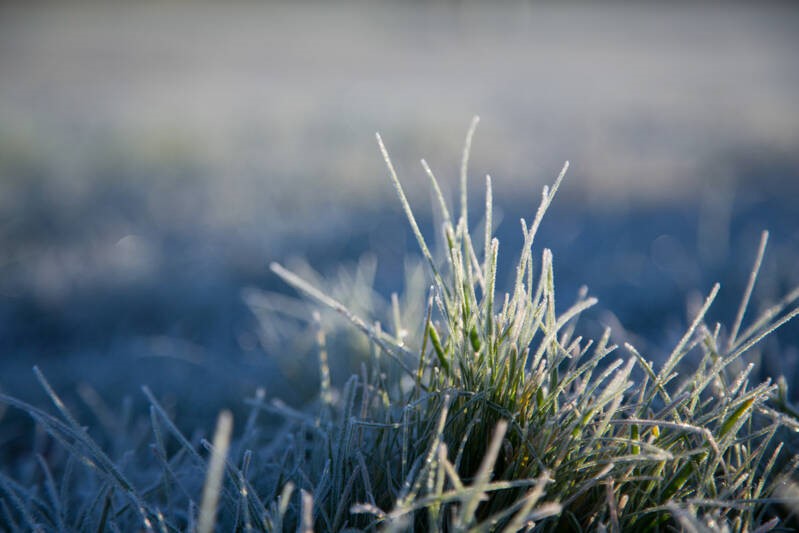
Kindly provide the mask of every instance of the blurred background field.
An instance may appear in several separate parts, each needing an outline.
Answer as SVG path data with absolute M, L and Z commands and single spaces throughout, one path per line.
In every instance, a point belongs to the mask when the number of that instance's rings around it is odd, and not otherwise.
M 537 244 L 553 248 L 561 300 L 569 303 L 584 282 L 602 304 L 587 320 L 637 340 L 651 358 L 669 348 L 683 329 L 689 303 L 719 279 L 724 287 L 711 317 L 731 323 L 763 228 L 771 230 L 770 246 L 754 302 L 759 309 L 799 283 L 799 10 L 792 3 L 630 4 L 434 3 L 19 3 L 0 5 L 0 389 L 33 401 L 42 399 L 29 368 L 36 363 L 64 393 L 95 390 L 114 408 L 145 383 L 172 402 L 178 416 L 207 423 L 221 407 L 238 408 L 257 386 L 298 403 L 312 395 L 316 364 L 303 343 L 264 348 L 257 319 L 241 299 L 245 287 L 286 291 L 268 271 L 269 261 L 300 257 L 329 278 L 368 252 L 376 258 L 375 287 L 382 296 L 401 289 L 404 256 L 415 248 L 373 139 L 381 131 L 428 235 L 435 234 L 428 184 L 417 159 L 425 157 L 454 200 L 461 146 L 471 115 L 480 114 L 470 173 L 473 224 L 479 224 L 485 173 L 491 173 L 502 220 L 498 233 L 506 255 L 521 244 L 518 217 L 532 217 L 542 185 L 552 181 L 566 158 L 573 166 Z M 764 376 L 784 373 L 794 383 L 799 329 L 794 324 L 765 346 Z M 21 437 L 7 419 L 0 447 Z M 307 373 L 285 378 L 281 357 Z

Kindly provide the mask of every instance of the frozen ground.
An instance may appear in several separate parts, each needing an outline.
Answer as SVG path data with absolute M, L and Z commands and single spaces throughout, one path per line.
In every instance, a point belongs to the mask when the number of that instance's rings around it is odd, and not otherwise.
M 37 362 L 63 391 L 88 382 L 114 405 L 145 382 L 203 420 L 263 383 L 276 395 L 296 390 L 275 377 L 275 363 L 257 347 L 255 321 L 240 300 L 242 286 L 275 287 L 277 281 L 266 272 L 269 261 L 299 254 L 326 273 L 372 249 L 378 256 L 378 289 L 398 290 L 398 265 L 405 251 L 413 248 L 374 143 L 373 132 L 381 130 L 419 212 L 428 210 L 430 196 L 417 158 L 426 157 L 450 192 L 454 190 L 462 140 L 472 113 L 483 117 L 474 145 L 472 176 L 473 213 L 481 204 L 483 174 L 491 172 L 503 214 L 501 238 L 506 251 L 519 244 L 518 216 L 531 216 L 541 185 L 552 180 L 566 158 L 573 168 L 539 242 L 554 249 L 558 279 L 567 302 L 583 281 L 632 333 L 648 339 L 653 353 L 667 345 L 685 317 L 685 299 L 719 279 L 725 282 L 717 318 L 730 321 L 762 228 L 772 229 L 772 247 L 755 301 L 758 306 L 798 284 L 799 216 L 798 10 L 789 4 L 727 4 L 668 6 L 508 4 L 488 8 L 455 1 L 423 8 L 415 3 L 173 4 L 93 3 L 1 4 L 0 16 L 0 389 L 35 399 L 30 367 Z M 797 327 L 769 348 L 787 361 L 796 357 Z M 610 315 L 596 312 L 595 323 L 616 323 Z

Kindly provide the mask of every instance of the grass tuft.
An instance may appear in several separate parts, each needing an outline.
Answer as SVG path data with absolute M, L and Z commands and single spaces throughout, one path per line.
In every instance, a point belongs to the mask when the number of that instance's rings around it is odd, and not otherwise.
M 431 168 L 423 161 L 443 216 L 445 250 L 436 259 L 424 238 L 381 137 L 377 137 L 392 182 L 432 276 L 431 304 L 419 330 L 418 356 L 387 336 L 378 336 L 366 320 L 346 312 L 316 289 L 278 265 L 272 270 L 306 296 L 343 314 L 414 380 L 413 386 L 365 380 L 357 383 L 364 405 L 359 427 L 372 429 L 374 442 L 390 446 L 374 454 L 386 466 L 371 486 L 380 485 L 383 505 L 375 505 L 376 497 L 354 503 L 353 510 L 372 517 L 373 522 L 354 521 L 362 527 L 389 527 L 400 519 L 419 528 L 454 531 L 510 531 L 529 526 L 545 529 L 657 529 L 667 524 L 684 527 L 707 518 L 752 530 L 773 520 L 766 512 L 777 479 L 774 436 L 783 420 L 769 415 L 778 388 L 770 383 L 749 384 L 750 368 L 735 376 L 731 370 L 758 342 L 798 313 L 786 303 L 766 313 L 740 332 L 765 249 L 767 234 L 763 237 L 744 297 L 732 328 L 724 339 L 721 328 L 708 328 L 705 318 L 721 287 L 715 284 L 680 341 L 659 368 L 630 345 L 625 346 L 631 357 L 610 359 L 618 347 L 608 345 L 609 333 L 596 341 L 574 336 L 579 316 L 597 302 L 585 293 L 565 312 L 556 314 L 553 254 L 544 249 L 535 276 L 533 246 L 537 231 L 568 170 L 568 162 L 550 188 L 546 186 L 531 225 L 521 220 L 524 246 L 516 268 L 515 283 L 502 299 L 495 294 L 498 242 L 492 237 L 492 182 L 487 178 L 485 234 L 481 250 L 475 249 L 467 224 L 466 168 L 476 120 L 468 132 L 462 165 L 459 220 L 453 220 Z M 372 405 L 366 400 L 375 390 L 390 399 Z M 693 372 L 682 376 L 675 372 L 697 359 Z M 385 426 L 368 425 L 383 419 Z

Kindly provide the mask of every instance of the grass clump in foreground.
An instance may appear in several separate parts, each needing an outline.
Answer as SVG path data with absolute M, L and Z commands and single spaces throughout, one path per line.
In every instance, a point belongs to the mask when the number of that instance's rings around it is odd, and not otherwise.
M 134 460 L 114 461 L 92 440 L 39 375 L 62 415 L 60 419 L 6 396 L 2 400 L 25 409 L 69 451 L 59 493 L 48 463 L 41 459 L 41 481 L 34 488 L 1 476 L 2 514 L 19 528 L 76 529 L 87 523 L 99 529 L 196 530 L 288 531 L 486 531 L 691 530 L 768 531 L 791 519 L 789 502 L 796 502 L 796 460 L 776 438 L 784 428 L 799 429 L 781 388 L 771 383 L 750 384 L 751 366 L 740 363 L 758 342 L 798 314 L 799 289 L 744 327 L 744 316 L 765 247 L 765 234 L 738 314 L 730 331 L 705 324 L 705 316 L 719 289 L 716 285 L 667 359 L 657 367 L 631 345 L 611 346 L 609 330 L 593 342 L 575 334 L 580 314 L 597 302 L 584 292 L 563 314 L 556 313 L 552 254 L 545 249 L 538 261 L 532 252 L 536 232 L 567 171 L 565 167 L 551 188 L 545 188 L 533 222 L 521 221 L 524 243 L 510 292 L 498 295 L 496 280 L 499 243 L 492 236 L 492 182 L 487 178 L 484 233 L 474 240 L 467 225 L 467 160 L 475 122 L 469 133 L 462 163 L 460 213 L 455 221 L 427 164 L 423 164 L 440 204 L 445 245 L 442 259 L 435 258 L 421 233 L 382 141 L 377 137 L 392 180 L 429 269 L 431 281 L 426 311 L 416 324 L 404 324 L 396 307 L 389 328 L 366 320 L 287 269 L 274 263 L 273 271 L 311 299 L 340 313 L 369 338 L 372 355 L 338 392 L 330 385 L 326 339 L 320 327 L 317 335 L 321 388 L 317 410 L 300 412 L 258 396 L 242 433 L 230 443 L 230 414 L 222 414 L 214 443 L 190 440 L 177 429 L 156 399 L 145 389 L 151 403 L 150 439 L 158 468 L 138 469 L 143 485 L 129 478 Z M 64 509 L 76 460 L 90 464 L 95 475 L 84 483 L 81 512 Z M 259 434 L 257 414 L 264 409 L 285 415 L 285 426 L 275 437 Z M 689 353 L 694 371 L 678 376 L 676 370 L 686 368 Z
M 420 231 L 384 145 L 377 137 L 389 172 L 433 279 L 418 350 L 410 351 L 399 335 L 405 325 L 396 323 L 392 333 L 370 325 L 278 264 L 272 269 L 286 281 L 319 302 L 340 312 L 368 335 L 379 352 L 391 358 L 400 375 L 389 379 L 377 372 L 349 382 L 336 420 L 324 418 L 319 428 L 331 428 L 311 450 L 332 450 L 318 459 L 324 462 L 321 478 L 329 479 L 316 506 L 316 524 L 332 530 L 342 526 L 342 506 L 367 518 L 347 518 L 347 523 L 396 529 L 512 531 L 527 528 L 567 530 L 611 529 L 655 530 L 668 526 L 702 529 L 711 525 L 746 531 L 777 526 L 770 504 L 780 477 L 777 466 L 786 464 L 774 437 L 786 419 L 771 405 L 778 388 L 769 382 L 750 386 L 751 365 L 741 368 L 740 360 L 755 344 L 797 314 L 799 310 L 785 311 L 799 296 L 797 291 L 740 331 L 765 246 L 764 237 L 749 286 L 729 335 L 703 321 L 720 287 L 715 285 L 679 343 L 658 370 L 630 344 L 620 356 L 607 331 L 596 342 L 574 336 L 578 316 L 597 302 L 584 293 L 568 311 L 556 315 L 552 253 L 545 249 L 536 270 L 532 250 L 537 229 L 567 170 L 567 164 L 551 188 L 545 188 L 532 224 L 520 221 L 524 242 L 512 290 L 497 299 L 495 282 L 499 242 L 492 238 L 492 183 L 487 177 L 485 231 L 479 251 L 467 227 L 466 168 L 472 129 L 467 139 L 461 171 L 461 207 L 458 221 L 453 220 L 432 171 L 423 163 L 440 203 L 446 247 L 443 261 L 435 261 Z M 702 354 L 692 375 L 677 378 L 676 368 L 694 350 Z

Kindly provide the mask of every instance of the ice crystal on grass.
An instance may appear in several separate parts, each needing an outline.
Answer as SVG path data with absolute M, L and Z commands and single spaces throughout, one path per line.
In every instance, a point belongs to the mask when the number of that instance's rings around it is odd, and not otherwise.
M 545 248 L 536 262 L 533 247 L 538 228 L 568 169 L 567 163 L 551 187 L 545 187 L 532 223 L 521 220 L 524 245 L 510 292 L 496 294 L 497 240 L 492 238 L 492 181 L 487 177 L 485 235 L 477 247 L 467 225 L 466 186 L 468 154 L 476 120 L 468 132 L 461 170 L 460 218 L 453 220 L 432 170 L 422 161 L 442 210 L 445 251 L 436 259 L 423 236 L 381 137 L 377 138 L 391 180 L 429 269 L 432 283 L 419 353 L 411 353 L 367 320 L 357 316 L 281 266 L 273 264 L 273 271 L 309 298 L 340 313 L 364 333 L 414 384 L 408 390 L 366 375 L 353 384 L 362 405 L 358 417 L 346 406 L 334 429 L 350 437 L 349 423 L 359 428 L 359 439 L 339 441 L 335 460 L 367 452 L 365 466 L 353 464 L 344 477 L 374 473 L 360 502 L 351 488 L 338 496 L 357 503 L 352 509 L 374 521 L 352 520 L 356 525 L 456 531 L 479 530 L 514 531 L 528 526 L 546 529 L 652 529 L 713 517 L 714 523 L 751 530 L 772 520 L 771 495 L 779 476 L 775 470 L 782 447 L 774 441 L 783 420 L 769 407 L 778 389 L 772 383 L 750 384 L 751 365 L 735 376 L 730 369 L 760 340 L 799 313 L 788 299 L 740 331 L 765 248 L 765 233 L 731 333 L 706 325 L 706 315 L 720 288 L 715 285 L 680 340 L 659 368 L 629 344 L 621 351 L 609 343 L 609 331 L 594 342 L 575 335 L 577 319 L 597 301 L 583 292 L 573 306 L 556 314 L 553 255 Z M 676 370 L 690 352 L 700 354 L 692 375 L 678 376 Z M 360 448 L 369 432 L 372 445 Z

